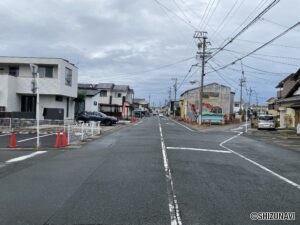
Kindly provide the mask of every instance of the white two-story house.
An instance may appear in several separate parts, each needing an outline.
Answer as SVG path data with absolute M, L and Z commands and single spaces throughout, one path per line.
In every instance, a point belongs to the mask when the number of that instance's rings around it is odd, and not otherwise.
M 133 106 L 133 101 L 134 91 L 127 85 L 118 85 L 111 83 L 100 83 L 96 84 L 78 84 L 78 92 L 81 92 L 85 94 L 85 101 L 84 105 L 85 105 L 84 109 L 87 111 L 100 111 L 108 115 L 119 117 L 128 117 L 132 116 Z M 122 116 L 122 109 L 125 105 L 125 111 Z M 98 110 L 95 110 L 96 102 L 98 106 Z M 92 102 L 93 104 L 88 103 Z
M 74 119 L 74 100 L 77 96 L 78 68 L 73 64 L 64 59 L 58 58 L 17 57 L 0 57 L 0 110 L 6 112 L 19 112 L 19 117 L 31 115 L 30 117 L 35 118 L 36 106 L 36 95 L 32 90 L 32 86 L 33 76 L 31 71 L 30 64 L 34 64 L 38 66 L 38 72 L 39 76 L 38 80 L 38 84 L 40 100 L 40 119 Z

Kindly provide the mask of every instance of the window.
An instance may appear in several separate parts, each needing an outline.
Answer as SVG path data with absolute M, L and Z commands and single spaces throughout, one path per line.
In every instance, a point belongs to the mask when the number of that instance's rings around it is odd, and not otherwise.
M 68 119 L 69 115 L 69 97 L 67 97 L 66 108 L 66 116 Z
M 19 76 L 19 67 L 9 67 L 9 75 L 15 76 Z
M 39 66 L 38 69 L 38 71 L 40 78 L 46 77 L 47 78 L 53 78 L 53 67 L 51 66 Z
M 35 112 L 36 110 L 36 96 L 21 96 L 21 112 Z
M 58 95 L 56 95 L 55 100 L 61 102 L 63 101 L 63 97 Z
M 122 97 L 122 93 L 115 93 L 115 97 L 117 98 L 121 98 Z
M 66 67 L 65 70 L 65 85 L 70 86 L 72 86 L 72 70 Z
M 107 97 L 107 91 L 105 90 L 101 90 L 100 93 L 100 97 Z

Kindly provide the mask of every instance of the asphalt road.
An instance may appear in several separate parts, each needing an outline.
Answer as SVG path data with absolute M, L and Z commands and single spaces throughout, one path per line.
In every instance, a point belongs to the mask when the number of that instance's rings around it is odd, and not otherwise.
M 299 224 L 300 212 L 300 152 L 273 145 L 247 137 L 232 129 L 197 131 L 166 118 L 153 117 L 106 135 L 77 149 L 41 152 L 0 150 L 0 224 L 30 225 L 49 224 L 57 225 L 90 224 L 194 224 L 208 225 L 239 224 Z M 288 221 L 269 221 L 250 220 L 251 212 L 295 212 L 296 220 Z

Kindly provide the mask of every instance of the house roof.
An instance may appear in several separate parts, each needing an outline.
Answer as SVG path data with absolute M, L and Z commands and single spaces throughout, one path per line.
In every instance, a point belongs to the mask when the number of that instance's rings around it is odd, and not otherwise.
M 231 88 L 230 87 L 220 84 L 219 84 L 215 82 L 202 86 L 205 87 L 203 88 L 216 85 L 219 86 L 227 88 Z M 180 95 L 181 96 L 183 96 L 185 93 L 190 92 L 195 90 L 199 90 L 200 87 L 198 85 L 198 87 L 190 89 L 187 90 Z M 235 94 L 235 92 L 230 92 L 233 94 Z M 204 92 L 206 92 L 205 89 Z
M 296 102 L 294 101 L 299 102 L 300 102 L 300 95 L 296 95 L 288 98 L 279 99 L 275 102 L 279 103 L 283 103 Z
M 129 85 L 114 85 L 113 90 L 114 91 L 118 91 L 125 92 L 129 90 Z
M 113 89 L 115 85 L 112 83 L 99 83 L 96 85 L 98 89 Z
M 76 65 L 67 60 L 63 58 L 49 57 L 30 57 L 14 56 L 0 56 L 0 60 L 2 59 L 6 60 L 4 59 L 30 59 L 28 60 L 33 59 L 49 59 L 62 60 L 77 68 L 79 68 Z
M 89 84 L 79 83 L 78 86 L 79 89 L 96 89 L 96 85 L 92 84 Z
M 84 91 L 87 97 L 88 96 L 93 96 L 97 95 L 100 91 L 101 90 L 94 90 L 88 89 Z
M 288 76 L 281 81 L 280 81 L 276 87 L 277 88 L 282 88 L 285 82 L 290 79 L 297 78 L 297 77 L 300 78 L 300 69 L 295 73 L 293 73 Z

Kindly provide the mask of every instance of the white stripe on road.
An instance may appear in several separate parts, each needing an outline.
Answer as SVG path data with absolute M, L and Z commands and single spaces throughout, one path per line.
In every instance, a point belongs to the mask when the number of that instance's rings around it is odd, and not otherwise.
M 34 138 L 30 138 L 17 141 L 19 144 L 19 142 L 23 142 L 35 139 L 37 139 L 37 137 L 32 137 Z M 52 133 L 54 134 L 49 134 L 41 136 L 39 136 L 40 138 L 49 136 L 54 135 L 56 135 L 56 133 Z
M 13 163 L 25 160 L 29 158 L 31 158 L 37 155 L 46 153 L 48 151 L 37 151 L 39 152 L 35 152 L 31 154 L 15 158 L 9 160 L 4 163 L 8 164 Z
M 244 128 L 240 126 L 240 127 L 235 128 L 231 129 L 231 131 L 235 131 L 242 130 Z
M 298 189 L 300 189 L 300 185 L 282 176 L 275 172 L 260 164 L 248 158 L 243 155 L 236 152 L 229 148 L 224 146 L 225 143 L 229 142 L 229 141 L 234 139 L 241 135 L 244 132 L 240 132 L 240 133 L 224 141 L 220 144 L 220 147 L 222 147 L 233 153 L 238 156 L 255 165 L 264 170 L 272 175 L 289 184 L 297 188 Z
M 211 152 L 224 153 L 233 153 L 230 151 L 219 150 L 207 149 L 192 148 L 180 147 L 167 147 L 167 149 L 176 150 L 184 150 L 199 151 Z
M 195 131 L 190 128 L 174 120 L 171 121 L 173 121 L 179 125 L 187 129 L 192 132 L 193 132 Z
M 166 149 L 162 132 L 162 129 L 161 124 L 159 119 L 159 128 L 160 132 L 161 144 L 163 158 L 165 173 L 167 185 L 167 189 L 169 205 L 169 211 L 171 219 L 171 225 L 182 225 L 181 219 L 180 216 L 179 208 L 173 182 L 170 168 L 169 167 Z
M 5 136 L 11 135 L 11 133 L 7 133 L 7 134 L 0 135 L 0 137 Z

